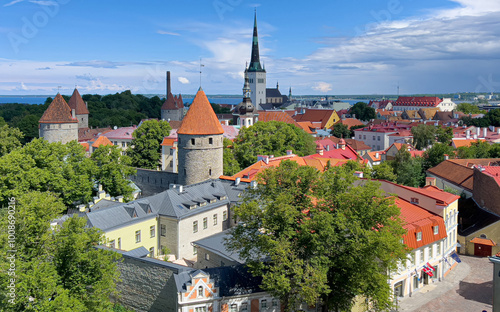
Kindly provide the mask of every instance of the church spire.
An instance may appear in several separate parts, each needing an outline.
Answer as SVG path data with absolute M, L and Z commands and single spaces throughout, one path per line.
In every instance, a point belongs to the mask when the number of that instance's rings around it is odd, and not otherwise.
M 265 72 L 265 71 L 261 65 L 260 60 L 259 51 L 258 38 L 257 25 L 256 12 L 255 10 L 254 21 L 253 37 L 252 46 L 252 50 L 250 66 L 248 67 L 248 71 L 253 72 Z

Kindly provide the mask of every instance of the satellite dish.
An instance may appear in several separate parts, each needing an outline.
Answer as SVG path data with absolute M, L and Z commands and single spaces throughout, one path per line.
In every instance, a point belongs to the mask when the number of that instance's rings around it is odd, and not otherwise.
M 113 129 L 116 130 L 117 128 L 117 126 L 114 126 Z

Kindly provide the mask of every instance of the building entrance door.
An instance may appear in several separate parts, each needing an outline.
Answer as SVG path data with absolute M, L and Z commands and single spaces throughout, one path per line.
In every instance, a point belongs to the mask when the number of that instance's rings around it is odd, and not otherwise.
M 474 250 L 474 255 L 476 256 L 483 257 L 487 257 L 491 256 L 492 248 L 491 246 L 475 243 Z

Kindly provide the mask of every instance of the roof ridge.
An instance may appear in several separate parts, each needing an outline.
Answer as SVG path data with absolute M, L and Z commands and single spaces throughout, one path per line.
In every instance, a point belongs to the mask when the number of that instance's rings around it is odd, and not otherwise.
M 40 117 L 39 123 L 78 123 L 77 119 L 72 117 L 72 110 L 59 92 L 45 111 L 41 118 Z
M 200 87 L 185 117 L 184 117 L 181 125 L 177 132 L 179 134 L 198 135 L 223 134 L 224 131 L 215 113 L 212 108 L 206 95 Z

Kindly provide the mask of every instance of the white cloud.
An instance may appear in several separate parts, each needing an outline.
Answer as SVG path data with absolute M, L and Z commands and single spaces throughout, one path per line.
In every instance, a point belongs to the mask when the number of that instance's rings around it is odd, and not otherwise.
M 58 3 L 54 1 L 50 1 L 36 0 L 31 0 L 28 2 L 36 4 L 43 6 L 58 6 Z
M 320 92 L 325 93 L 331 90 L 332 90 L 332 85 L 328 83 L 324 82 L 318 82 L 311 88 L 313 89 Z
M 158 34 L 167 35 L 180 36 L 180 34 L 175 32 L 171 32 L 162 30 L 158 30 L 157 32 Z
M 178 81 L 183 84 L 189 84 L 190 82 L 187 78 L 183 77 L 178 77 Z
M 23 1 L 24 0 L 14 0 L 10 2 L 3 5 L 5 7 L 7 7 Z

